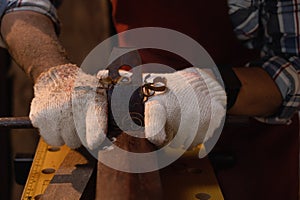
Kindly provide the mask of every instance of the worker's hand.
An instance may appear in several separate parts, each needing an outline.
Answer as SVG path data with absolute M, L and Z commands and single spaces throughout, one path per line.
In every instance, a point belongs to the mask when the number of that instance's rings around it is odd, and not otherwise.
M 34 127 L 38 128 L 41 135 L 49 145 L 59 146 L 65 144 L 72 148 L 76 148 L 83 144 L 93 149 L 100 145 L 103 140 L 104 140 L 107 128 L 107 99 L 105 89 L 102 89 L 98 79 L 94 76 L 85 73 L 75 65 L 69 64 L 59 66 L 54 67 L 40 75 L 34 86 L 34 94 L 35 96 L 31 104 L 30 118 Z
M 191 148 L 208 140 L 221 125 L 226 113 L 226 97 L 225 92 L 221 85 L 217 82 L 213 75 L 206 72 L 202 69 L 193 67 L 184 70 L 166 74 L 151 74 L 144 76 L 147 82 L 152 82 L 156 77 L 160 77 L 166 81 L 167 91 L 163 93 L 158 93 L 148 99 L 148 100 L 145 104 L 145 133 L 147 138 L 156 145 L 161 146 L 171 141 L 180 130 L 183 134 L 172 144 L 175 147 L 184 147 L 184 149 Z

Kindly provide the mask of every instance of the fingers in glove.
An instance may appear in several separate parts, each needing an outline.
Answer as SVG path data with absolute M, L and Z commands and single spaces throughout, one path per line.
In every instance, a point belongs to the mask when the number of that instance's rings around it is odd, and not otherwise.
M 74 92 L 72 98 L 73 116 L 76 129 L 78 135 L 83 145 L 90 148 L 90 149 L 94 149 L 99 146 L 104 139 L 105 139 L 105 135 L 107 127 L 107 105 L 106 94 L 105 90 L 97 91 L 98 92 L 90 91 L 79 90 Z
M 66 145 L 73 149 L 79 148 L 81 146 L 81 142 L 77 134 L 76 135 L 76 131 L 73 119 L 70 112 L 70 117 L 66 118 L 68 119 L 66 120 L 61 121 L 60 128 L 61 136 L 64 141 Z
M 108 77 L 108 72 L 109 74 L 108 70 L 100 70 L 99 72 L 98 70 L 97 76 L 96 74 L 97 79 L 102 79 Z
M 33 126 L 39 129 L 39 132 L 40 134 L 47 144 L 54 146 L 60 146 L 65 144 L 63 138 L 58 134 L 58 127 L 55 121 L 50 120 L 46 118 L 41 118 L 37 121 L 32 121 Z
M 152 143 L 159 146 L 165 143 L 166 139 L 165 126 L 167 118 L 167 114 L 165 109 L 163 105 L 162 105 L 156 100 L 150 100 L 145 103 L 145 119 L 144 117 L 145 125 L 145 135 L 148 140 Z
M 96 97 L 99 99 L 94 101 L 90 101 L 89 105 L 87 109 L 86 118 L 86 139 L 87 145 L 91 150 L 95 149 L 100 146 L 100 145 L 104 140 L 106 136 L 107 128 L 107 104 L 104 98 L 102 97 Z
M 60 122 L 60 112 L 58 115 L 59 109 L 49 106 L 44 100 L 43 102 L 43 97 L 41 98 L 35 97 L 32 101 L 31 105 L 30 114 L 29 116 L 32 123 L 34 127 L 38 128 L 40 134 L 46 142 L 50 145 L 56 146 L 60 146 L 64 144 L 63 138 L 61 136 L 59 130 L 60 132 L 59 120 Z M 55 101 L 54 104 L 50 104 L 52 105 L 56 104 L 55 103 Z
M 87 109 L 88 99 L 84 98 L 85 94 L 79 95 L 78 92 L 75 91 L 72 95 L 72 107 L 74 123 L 77 134 L 81 141 L 84 146 L 87 146 L 86 139 L 86 113 Z

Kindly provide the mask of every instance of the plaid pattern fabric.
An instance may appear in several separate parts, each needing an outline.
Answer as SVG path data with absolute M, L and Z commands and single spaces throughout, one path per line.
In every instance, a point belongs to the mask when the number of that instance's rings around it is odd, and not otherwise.
M 43 14 L 47 16 L 53 21 L 55 28 L 56 32 L 59 33 L 60 29 L 59 19 L 58 18 L 55 7 L 58 6 L 61 2 L 61 0 L 0 0 L 0 19 L 6 13 L 7 13 L 15 11 L 34 11 Z M 2 47 L 6 48 L 6 46 L 1 37 L 0 38 L 0 47 Z
M 5 0 L 0 0 L 0 19 L 2 17 L 3 13 L 4 13 L 7 6 L 7 1 Z M 5 49 L 5 45 L 1 37 L 0 38 L 0 47 L 4 47 Z
M 300 60 L 299 56 L 300 52 L 300 0 L 228 0 L 229 12 L 236 36 L 249 48 L 259 48 L 261 51 L 261 61 L 256 63 L 261 63 L 261 67 L 271 76 L 276 83 L 284 99 L 283 103 L 278 113 L 273 116 L 266 118 L 257 118 L 257 119 L 266 123 L 281 124 L 286 124 L 290 123 L 290 119 L 300 107 Z
M 0 16 L 2 16 L 2 15 L 5 11 L 7 5 L 7 1 L 5 0 L 0 0 Z
M 49 17 L 54 23 L 56 31 L 59 32 L 59 22 L 58 17 L 56 11 L 56 9 L 53 4 L 50 0 L 8 0 L 7 3 L 7 8 L 5 12 L 6 13 L 12 12 L 15 11 L 26 11 L 24 10 L 34 11 L 45 15 Z

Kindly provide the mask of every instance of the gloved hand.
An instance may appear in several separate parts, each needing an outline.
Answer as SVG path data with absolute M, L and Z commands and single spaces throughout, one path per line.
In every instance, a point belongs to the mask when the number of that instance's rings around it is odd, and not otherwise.
M 215 79 L 213 75 L 195 67 L 191 67 L 184 70 L 166 74 L 152 74 L 144 75 L 145 81 L 152 82 L 156 77 L 160 77 L 166 80 L 167 91 L 163 93 L 158 93 L 148 99 L 148 100 L 145 104 L 145 133 L 147 138 L 156 145 L 161 146 L 171 141 L 180 131 L 183 133 L 172 145 L 177 148 L 183 145 L 184 149 L 192 148 L 199 144 L 203 143 L 213 136 L 215 132 L 221 125 L 226 113 L 226 95 L 224 90 L 221 86 Z M 196 132 L 193 136 L 193 131 Z
M 84 73 L 81 69 L 74 65 L 70 64 L 66 64 L 51 68 L 51 69 L 41 74 L 34 86 L 34 94 L 35 96 L 31 103 L 30 118 L 34 127 L 38 128 L 41 135 L 48 144 L 58 146 L 65 144 L 72 148 L 76 148 L 83 144 L 93 149 L 99 146 L 103 140 L 104 140 L 107 128 L 107 99 L 105 89 L 101 89 L 102 85 L 100 85 L 99 80 L 94 76 Z

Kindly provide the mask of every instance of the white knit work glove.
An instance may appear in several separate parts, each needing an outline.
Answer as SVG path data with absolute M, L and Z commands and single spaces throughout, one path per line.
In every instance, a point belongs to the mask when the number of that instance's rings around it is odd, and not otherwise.
M 84 73 L 81 69 L 74 65 L 70 64 L 66 64 L 51 68 L 51 69 L 41 74 L 34 86 L 34 94 L 35 96 L 31 103 L 30 118 L 34 127 L 38 128 L 41 135 L 48 144 L 58 146 L 65 144 L 72 148 L 76 148 L 83 144 L 91 149 L 98 147 L 104 139 L 107 129 L 107 99 L 105 89 L 98 88 L 99 86 L 99 80 L 94 76 Z
M 148 100 L 145 104 L 145 133 L 147 138 L 154 144 L 159 146 L 164 145 L 169 142 L 182 130 L 179 137 L 172 145 L 177 148 L 182 147 L 185 149 L 190 149 L 199 144 L 205 143 L 210 138 L 214 135 L 216 130 L 221 126 L 226 114 L 226 95 L 224 90 L 221 85 L 217 82 L 213 75 L 206 72 L 202 69 L 192 67 L 184 70 L 166 74 L 155 74 L 144 75 L 145 82 L 152 82 L 156 77 L 160 77 L 166 80 L 166 85 L 168 89 L 165 93 L 158 93 L 148 99 Z M 181 123 L 182 126 L 179 131 L 177 132 Z

